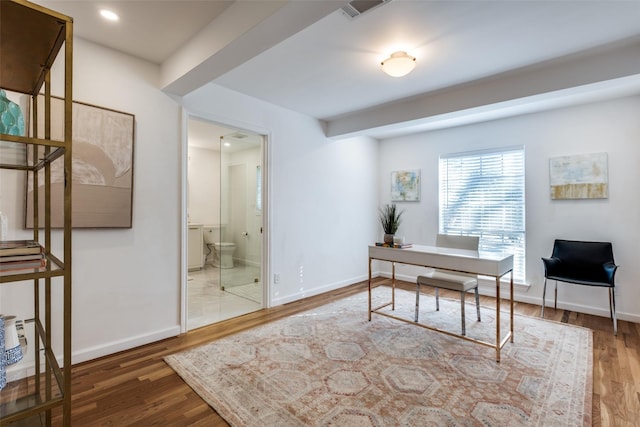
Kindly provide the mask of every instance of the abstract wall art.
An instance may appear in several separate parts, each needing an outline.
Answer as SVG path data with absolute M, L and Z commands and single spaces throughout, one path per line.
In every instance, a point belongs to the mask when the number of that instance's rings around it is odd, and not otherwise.
M 133 175 L 134 157 L 134 137 L 135 115 L 74 101 L 72 108 L 73 119 L 72 140 L 72 223 L 73 228 L 132 228 Z M 52 226 L 58 228 L 62 227 L 64 177 L 62 161 L 54 161 L 52 165 L 51 175 L 52 207 Z M 52 97 L 52 106 L 51 131 L 52 139 L 63 140 L 64 124 L 63 99 Z M 30 177 L 27 181 L 26 216 L 26 228 L 33 227 L 32 219 L 33 201 L 33 181 Z M 44 178 L 39 178 L 39 186 L 44 182 Z M 43 197 L 44 191 L 39 191 L 39 198 Z M 43 97 L 39 97 L 39 106 L 43 102 Z M 39 206 L 43 206 L 44 202 L 39 202 Z
M 403 170 L 401 171 L 395 171 L 391 172 L 391 201 L 420 201 L 420 170 Z
M 550 158 L 550 191 L 551 199 L 555 200 L 568 199 L 599 199 L 608 198 L 609 187 L 608 180 L 608 162 L 607 153 L 595 153 L 591 154 L 574 155 Z

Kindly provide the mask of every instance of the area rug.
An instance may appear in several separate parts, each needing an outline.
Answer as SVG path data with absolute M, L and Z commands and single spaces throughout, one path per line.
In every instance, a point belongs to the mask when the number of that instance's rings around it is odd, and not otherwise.
M 375 314 L 371 322 L 367 320 L 367 293 L 362 293 L 318 308 L 227 337 L 194 349 L 166 357 L 166 362 L 232 426 L 590 426 L 592 390 L 592 333 L 588 329 L 519 315 L 515 315 L 515 342 L 506 344 L 501 353 L 501 363 L 496 362 L 494 349 Z M 420 321 L 458 333 L 460 326 L 460 302 L 441 298 L 440 311 L 436 312 L 434 297 L 420 296 Z M 495 309 L 482 306 L 482 321 L 477 323 L 474 304 L 467 304 L 467 336 L 495 339 Z M 412 318 L 415 305 L 415 293 L 397 290 L 395 314 Z M 390 298 L 388 288 L 375 288 L 375 304 Z M 500 326 L 508 331 L 508 313 L 503 312 Z

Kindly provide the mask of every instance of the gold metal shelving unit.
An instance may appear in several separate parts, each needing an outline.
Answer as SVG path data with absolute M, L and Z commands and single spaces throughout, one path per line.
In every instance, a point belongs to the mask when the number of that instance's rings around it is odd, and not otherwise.
M 7 384 L 7 388 L 0 392 L 0 426 L 16 424 L 34 425 L 34 418 L 50 426 L 53 408 L 62 407 L 62 424 L 70 427 L 71 399 L 71 250 L 72 92 L 73 20 L 69 17 L 24 0 L 0 0 L 0 88 L 30 97 L 30 115 L 32 132 L 27 131 L 27 136 L 0 134 L 0 141 L 5 146 L 25 147 L 24 162 L 20 159 L 4 164 L 0 153 L 0 169 L 11 169 L 33 181 L 33 238 L 43 246 L 47 262 L 46 268 L 0 272 L 0 286 L 13 282 L 16 287 L 33 282 L 33 313 L 34 335 L 29 337 L 29 346 L 34 346 L 34 375 L 21 381 L 26 385 Z M 64 75 L 64 136 L 62 141 L 51 139 L 51 69 L 58 56 L 62 66 L 55 65 Z M 62 195 L 63 229 L 54 231 L 56 239 L 62 239 L 62 258 L 53 253 L 51 216 L 53 207 L 51 185 L 51 170 L 53 162 L 62 162 L 64 174 Z M 61 322 L 52 322 L 52 287 L 62 284 L 62 305 Z M 53 348 L 52 329 L 62 325 L 62 370 Z M 43 190 L 37 190 L 44 179 Z M 39 135 L 38 127 L 45 130 Z M 38 103 L 38 97 L 45 99 Z

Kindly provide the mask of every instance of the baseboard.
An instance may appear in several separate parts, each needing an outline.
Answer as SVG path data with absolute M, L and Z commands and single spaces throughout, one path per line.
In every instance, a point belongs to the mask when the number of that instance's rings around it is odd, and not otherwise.
M 271 307 L 288 303 L 327 292 L 345 287 L 357 283 L 368 280 L 368 275 L 359 276 L 345 280 L 310 289 L 306 289 L 295 294 L 287 296 L 283 298 L 271 298 Z
M 72 364 L 76 364 L 112 354 L 175 336 L 180 334 L 180 325 L 151 333 L 129 338 L 125 340 L 117 341 L 75 352 L 72 355 Z M 7 381 L 11 382 L 35 375 L 35 361 L 31 351 L 23 360 L 13 365 L 8 366 L 6 370 Z M 58 364 L 63 368 L 62 354 L 57 357 Z M 44 357 L 41 357 L 41 366 L 40 370 L 44 371 Z M 30 326 L 27 323 L 26 327 Z
M 133 348 L 176 336 L 180 334 L 180 325 L 176 325 L 162 330 L 155 331 L 150 333 L 127 338 L 123 340 L 115 341 L 84 349 L 74 352 L 72 356 L 72 363 L 75 364 L 87 361 Z

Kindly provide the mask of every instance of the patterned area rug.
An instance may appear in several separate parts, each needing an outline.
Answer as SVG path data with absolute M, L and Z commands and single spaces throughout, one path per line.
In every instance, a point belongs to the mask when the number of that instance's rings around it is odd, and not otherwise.
M 367 295 L 363 293 L 318 308 L 215 341 L 207 345 L 165 358 L 167 363 L 232 426 L 585 426 L 591 426 L 592 372 L 592 332 L 587 329 L 519 315 L 515 316 L 515 342 L 506 344 L 502 351 L 500 364 L 495 362 L 495 349 L 377 315 L 369 322 L 367 318 Z M 434 297 L 421 296 L 420 321 L 458 333 L 460 329 L 459 302 L 441 298 L 440 311 L 436 313 Z M 476 322 L 475 305 L 467 304 L 467 336 L 484 339 L 495 336 L 495 309 L 481 307 L 482 321 Z M 415 294 L 398 289 L 395 314 L 412 318 L 415 304 Z M 375 288 L 374 299 L 379 303 L 389 299 L 389 288 Z M 501 328 L 508 330 L 508 314 L 501 315 Z

